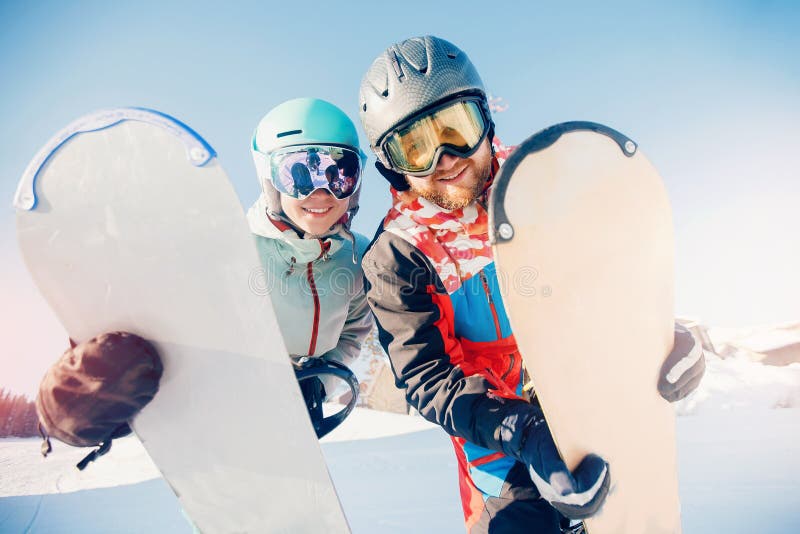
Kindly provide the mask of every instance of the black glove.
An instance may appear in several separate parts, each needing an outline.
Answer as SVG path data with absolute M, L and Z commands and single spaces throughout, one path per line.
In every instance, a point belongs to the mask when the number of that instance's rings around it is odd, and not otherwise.
M 314 430 L 318 438 L 322 438 L 344 421 L 354 408 L 358 400 L 359 385 L 356 377 L 348 367 L 341 363 L 319 357 L 296 356 L 292 355 L 295 367 L 295 374 L 300 386 Z M 350 389 L 345 407 L 332 415 L 324 416 L 322 405 L 327 396 L 326 387 L 332 380 L 332 389 L 337 387 L 336 381 L 343 381 Z
M 689 330 L 679 323 L 675 323 L 674 340 L 674 346 L 661 368 L 660 378 L 658 384 L 658 390 L 662 397 L 671 403 L 682 399 L 697 388 L 705 372 L 705 359 L 701 344 L 697 341 Z
M 103 454 L 109 449 L 111 439 L 129 434 L 131 430 L 128 423 L 156 394 L 163 369 L 161 360 L 153 345 L 139 336 L 124 332 L 113 332 L 98 336 L 85 342 L 71 346 L 47 372 L 42 380 L 36 400 L 36 407 L 42 433 L 45 440 L 42 451 L 45 456 L 49 449 L 49 437 L 53 437 L 69 445 L 83 447 L 104 444 L 96 453 Z
M 609 466 L 602 458 L 594 454 L 588 454 L 574 470 L 570 472 L 557 450 L 540 407 L 534 405 L 534 410 L 526 416 L 528 420 L 523 428 L 520 456 L 522 461 L 527 464 L 530 476 L 541 496 L 563 515 L 570 519 L 584 519 L 593 515 L 601 508 L 608 493 L 610 482 Z
M 325 387 L 321 379 L 315 375 L 299 382 L 301 392 L 304 398 L 311 421 L 316 433 L 320 434 L 320 426 L 323 420 L 323 405 L 326 395 Z

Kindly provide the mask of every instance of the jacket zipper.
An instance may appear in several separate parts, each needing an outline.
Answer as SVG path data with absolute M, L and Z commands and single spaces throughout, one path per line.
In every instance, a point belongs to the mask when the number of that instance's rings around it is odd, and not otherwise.
M 314 303 L 314 316 L 311 337 L 308 352 L 308 356 L 313 356 L 316 349 L 318 334 L 320 314 L 320 302 L 313 274 L 313 261 L 307 263 L 307 278 Z M 325 257 L 330 247 L 330 243 L 325 242 L 321 239 L 319 239 L 321 250 L 320 254 L 316 259 Z
M 502 339 L 502 334 L 498 316 L 488 283 L 488 280 L 483 270 L 480 275 L 490 308 L 491 309 L 495 325 L 497 338 L 498 340 Z M 515 357 L 514 353 L 509 354 L 510 363 L 508 368 L 499 379 L 505 382 L 505 380 L 514 368 L 515 361 Z
M 487 279 L 484 271 L 480 271 L 480 276 L 487 298 L 488 303 L 492 312 L 493 317 L 496 330 L 496 335 L 498 340 L 502 339 L 502 334 L 499 319 L 494 302 L 492 298 Z
M 308 356 L 313 356 L 315 351 L 318 334 L 320 311 L 320 303 L 313 275 L 313 262 L 308 262 L 307 267 L 307 278 L 311 291 L 314 303 L 314 315 L 312 331 L 308 352 Z

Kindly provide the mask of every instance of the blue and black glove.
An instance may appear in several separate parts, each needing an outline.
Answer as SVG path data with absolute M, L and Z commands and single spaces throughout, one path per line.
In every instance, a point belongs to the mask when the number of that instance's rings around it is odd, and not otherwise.
M 295 356 L 291 356 L 295 366 L 295 375 L 299 383 L 313 427 L 318 438 L 322 438 L 344 421 L 354 408 L 358 400 L 359 384 L 353 372 L 345 365 L 333 360 L 327 360 L 321 357 Z M 327 388 L 336 389 L 338 381 L 343 381 L 349 388 L 349 394 L 345 407 L 333 415 L 325 416 L 323 410 L 323 405 L 327 396 Z
M 609 465 L 601 457 L 589 453 L 571 473 L 557 451 L 540 406 L 533 406 L 534 410 L 525 416 L 528 420 L 524 428 L 520 448 L 520 458 L 527 466 L 532 480 L 542 497 L 564 516 L 570 519 L 584 519 L 593 515 L 601 508 L 609 491 L 610 481 Z
M 675 323 L 674 346 L 661 368 L 660 378 L 658 384 L 658 390 L 662 397 L 670 402 L 675 402 L 684 398 L 698 387 L 705 372 L 705 359 L 701 344 L 697 341 L 689 330 L 679 323 Z
M 324 418 L 323 413 L 323 403 L 326 397 L 326 392 L 323 381 L 319 377 L 313 376 L 304 380 L 299 383 L 302 395 L 305 401 L 308 413 L 315 431 L 319 434 L 319 428 Z

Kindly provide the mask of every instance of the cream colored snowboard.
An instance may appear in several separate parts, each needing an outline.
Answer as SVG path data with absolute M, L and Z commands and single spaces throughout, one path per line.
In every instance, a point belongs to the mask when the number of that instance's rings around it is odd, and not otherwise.
M 598 453 L 610 463 L 611 491 L 601 512 L 585 522 L 589 534 L 673 534 L 681 532 L 676 458 L 674 409 L 657 392 L 658 371 L 673 344 L 673 236 L 669 203 L 658 173 L 630 139 L 602 125 L 584 122 L 559 124 L 529 138 L 508 158 L 495 183 L 490 209 L 493 244 L 505 303 L 517 341 L 558 447 L 570 470 L 588 453 Z
M 19 185 L 16 198 L 18 239 L 24 260 L 36 284 L 72 338 L 80 342 L 104 332 L 124 329 L 152 341 L 163 359 L 164 371 L 159 392 L 134 420 L 132 427 L 179 499 L 183 508 L 202 532 L 348 532 L 348 527 L 310 422 L 268 296 L 257 290 L 261 266 L 241 205 L 209 145 L 192 130 L 169 116 L 145 109 L 123 108 L 99 112 L 77 120 L 52 139 L 31 162 Z

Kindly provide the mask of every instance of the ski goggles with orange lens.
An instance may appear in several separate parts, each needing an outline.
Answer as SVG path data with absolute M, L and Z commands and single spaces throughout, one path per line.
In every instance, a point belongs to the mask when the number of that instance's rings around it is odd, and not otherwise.
M 325 189 L 338 199 L 348 198 L 359 188 L 361 179 L 361 159 L 359 153 L 349 148 L 323 145 L 303 145 L 288 147 L 274 151 L 269 155 L 272 185 L 280 192 L 297 199 L 304 199 L 318 189 Z
M 440 156 L 445 152 L 461 157 L 469 157 L 476 151 L 488 132 L 490 123 L 480 99 L 470 98 L 447 103 L 428 112 L 422 117 L 416 117 L 394 129 L 380 143 L 380 150 L 393 170 L 415 176 L 425 176 L 433 173 Z

